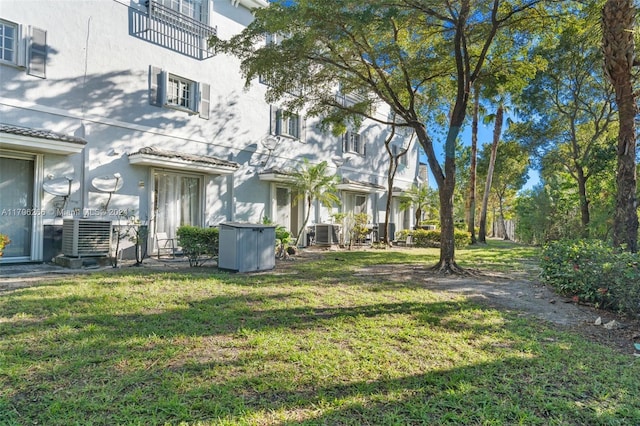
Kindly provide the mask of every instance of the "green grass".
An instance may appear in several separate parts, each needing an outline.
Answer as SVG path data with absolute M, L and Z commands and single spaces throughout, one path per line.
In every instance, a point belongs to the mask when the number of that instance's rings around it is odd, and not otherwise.
M 463 298 L 444 300 L 416 284 L 368 283 L 352 272 L 365 265 L 435 262 L 438 251 L 408 250 L 331 253 L 318 262 L 294 263 L 291 269 L 259 274 L 223 274 L 211 269 L 181 273 L 146 273 L 136 270 L 89 275 L 0 294 L 0 424 L 92 425 L 143 424 L 252 425 L 256 424 L 403 425 L 411 424 L 526 425 L 640 425 L 640 362 L 544 324 L 473 304 Z M 459 252 L 460 264 L 485 264 L 508 268 L 529 252 L 514 253 L 515 247 L 491 246 Z

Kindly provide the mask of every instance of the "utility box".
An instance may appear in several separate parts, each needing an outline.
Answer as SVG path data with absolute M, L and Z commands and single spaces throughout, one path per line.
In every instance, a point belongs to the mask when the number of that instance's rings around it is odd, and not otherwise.
M 230 222 L 219 224 L 219 243 L 218 268 L 240 272 L 248 272 L 275 269 L 275 226 Z

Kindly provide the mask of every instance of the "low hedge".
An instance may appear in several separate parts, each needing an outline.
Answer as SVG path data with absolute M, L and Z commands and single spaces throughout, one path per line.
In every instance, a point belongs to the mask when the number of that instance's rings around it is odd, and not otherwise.
M 561 294 L 573 298 L 577 301 L 591 303 L 598 307 L 636 316 L 640 314 L 640 255 L 626 252 L 619 252 L 599 240 L 564 240 L 550 243 L 543 248 L 541 263 L 543 279 Z
M 190 266 L 202 266 L 206 260 L 216 257 L 218 255 L 219 235 L 219 228 L 204 228 L 192 226 L 180 226 L 177 231 L 178 243 L 182 248 L 184 255 L 188 258 Z
M 403 241 L 406 240 L 407 236 L 411 235 L 413 243 L 416 247 L 440 247 L 441 235 L 441 230 L 430 230 L 419 229 L 415 230 L 404 230 L 396 232 L 396 239 Z M 466 231 L 455 229 L 454 232 L 454 244 L 456 249 L 461 249 L 467 247 L 471 242 L 470 234 Z

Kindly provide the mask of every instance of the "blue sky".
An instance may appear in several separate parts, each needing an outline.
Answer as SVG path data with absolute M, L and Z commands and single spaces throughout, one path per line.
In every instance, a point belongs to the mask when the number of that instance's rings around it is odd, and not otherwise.
M 486 143 L 491 143 L 493 135 L 493 124 L 485 125 L 479 122 L 478 129 L 478 145 L 480 146 Z M 537 170 L 529 169 L 529 179 L 523 188 L 523 190 L 532 188 L 539 183 L 539 174 Z M 463 129 L 461 139 L 466 147 L 471 144 L 471 126 L 468 126 Z M 434 148 L 439 159 L 443 159 L 444 157 L 443 143 L 434 141 Z M 430 169 L 429 170 L 429 183 L 431 187 L 436 188 L 435 178 L 434 178 Z M 422 153 L 421 161 L 426 163 L 426 156 Z M 441 166 L 443 163 L 441 160 Z

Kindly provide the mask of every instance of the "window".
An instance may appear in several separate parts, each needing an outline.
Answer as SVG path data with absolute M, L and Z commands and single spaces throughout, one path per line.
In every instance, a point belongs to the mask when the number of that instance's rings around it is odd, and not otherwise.
M 208 24 L 208 0 L 155 0 L 160 4 L 164 6 L 205 24 Z
M 193 93 L 194 91 L 194 82 L 183 79 L 173 75 L 168 76 L 167 101 L 168 105 L 178 106 L 193 110 L 195 109 L 193 105 L 194 99 Z
M 271 107 L 271 133 L 274 135 L 284 136 L 304 141 L 304 120 L 298 114 L 281 109 Z
M 348 131 L 343 135 L 343 152 L 356 153 L 361 155 L 365 155 L 365 145 L 362 137 L 359 133 Z
M 9 21 L 0 20 L 0 63 L 8 64 L 20 67 L 26 67 L 27 74 L 41 78 L 46 78 L 46 62 L 47 56 L 46 31 L 35 27 L 28 27 L 28 37 L 23 37 L 23 26 Z
M 299 138 L 299 129 L 300 119 L 298 115 L 291 113 L 283 112 L 281 119 L 282 124 L 281 126 L 282 130 L 282 134 L 296 138 Z
M 17 53 L 18 41 L 18 25 L 5 21 L 0 21 L 0 59 L 7 62 L 17 63 L 18 51 Z
M 191 114 L 199 114 L 200 118 L 208 119 L 210 107 L 210 85 L 205 83 L 200 83 L 172 74 L 170 74 L 158 67 L 151 66 L 149 78 L 149 94 L 150 104 L 156 106 L 173 108 L 185 111 Z
M 405 152 L 406 148 L 401 147 L 396 145 L 392 145 L 392 154 L 394 157 L 398 157 L 401 153 L 402 154 L 398 159 L 398 164 L 400 165 L 407 166 L 408 164 L 408 152 Z

